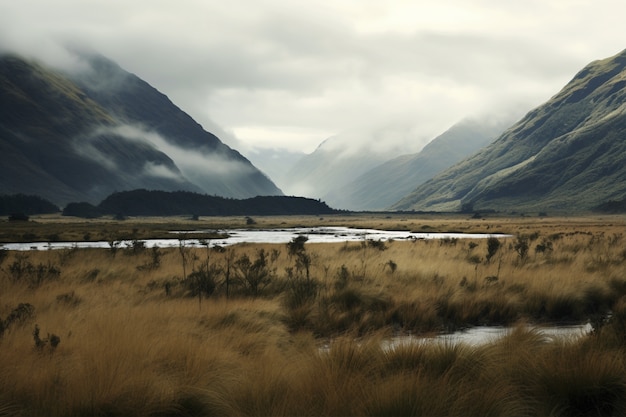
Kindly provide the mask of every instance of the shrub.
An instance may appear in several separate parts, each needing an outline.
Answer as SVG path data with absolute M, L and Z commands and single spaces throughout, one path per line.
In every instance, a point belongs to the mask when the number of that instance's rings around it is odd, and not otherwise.
M 3 334 L 13 323 L 22 324 L 26 321 L 34 316 L 35 308 L 31 304 L 27 303 L 20 303 L 17 307 L 12 310 L 7 317 L 3 321 L 0 317 L 0 338 Z
M 257 250 L 257 257 L 253 262 L 246 253 L 233 263 L 239 280 L 250 294 L 256 297 L 262 289 L 266 287 L 272 280 L 275 271 L 271 269 L 270 262 L 264 249 Z
M 33 265 L 29 260 L 28 255 L 17 254 L 14 261 L 9 267 L 9 271 L 11 275 L 11 279 L 15 282 L 26 282 L 31 287 L 36 287 L 45 281 L 58 278 L 60 275 L 60 269 L 50 263 L 46 264 L 40 263 L 37 265 Z
M 63 304 L 65 305 L 74 307 L 80 304 L 81 300 L 80 297 L 77 296 L 73 290 L 69 292 L 57 295 L 56 299 L 59 304 Z
M 287 278 L 287 293 L 285 299 L 285 306 L 290 309 L 298 309 L 311 302 L 317 297 L 320 284 L 317 280 L 305 277 L 301 274 L 295 273 L 293 268 L 286 268 Z
M 520 261 L 524 262 L 526 260 L 528 253 L 529 248 L 528 237 L 524 236 L 518 236 L 516 241 L 514 244 L 514 248 L 517 253 L 520 260 Z
M 348 284 L 350 279 L 350 273 L 348 269 L 345 265 L 343 265 L 337 270 L 336 275 L 336 279 L 334 285 L 335 290 L 341 290 L 345 288 Z
M 377 249 L 381 251 L 383 251 L 387 249 L 385 242 L 379 239 L 379 240 L 368 239 L 367 242 L 368 246 L 372 248 Z
M 538 243 L 535 248 L 535 253 L 544 253 L 548 252 L 548 253 L 553 251 L 553 244 L 551 240 L 548 240 L 544 238 L 541 243 Z
M 395 272 L 397 268 L 397 264 L 392 260 L 389 260 L 385 265 L 385 267 L 388 267 L 391 274 L 393 275 Z
M 33 333 L 33 337 L 35 344 L 36 349 L 42 351 L 47 346 L 49 346 L 50 352 L 53 352 L 60 343 L 60 337 L 54 334 L 48 333 L 47 338 L 41 339 L 39 335 L 40 329 L 36 323 Z
M 144 252 L 146 248 L 145 243 L 145 241 L 135 239 L 130 242 L 130 243 L 125 252 L 128 255 L 136 255 L 140 254 Z
M 487 249 L 486 262 L 489 263 L 494 255 L 495 255 L 501 246 L 501 243 L 497 238 L 493 237 L 489 237 L 487 240 Z
M 153 246 L 150 251 L 150 261 L 144 264 L 137 267 L 138 270 L 152 270 L 157 269 L 161 266 L 161 261 L 162 253 L 158 246 Z
M 305 244 L 309 238 L 303 235 L 299 235 L 286 244 L 288 249 L 288 255 L 291 257 L 296 255 L 305 251 Z
M 200 269 L 196 270 L 189 274 L 186 281 L 191 292 L 191 295 L 201 297 L 203 294 L 207 297 L 213 294 L 217 286 L 216 279 L 220 271 L 217 267 L 213 266 L 207 267 L 205 264 Z

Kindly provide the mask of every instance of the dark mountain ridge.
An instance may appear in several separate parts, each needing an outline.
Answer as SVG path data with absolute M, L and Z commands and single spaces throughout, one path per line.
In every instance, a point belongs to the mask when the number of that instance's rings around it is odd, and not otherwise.
M 626 50 L 613 57 L 592 62 L 582 70 L 557 94 L 544 104 L 533 110 L 506 131 L 495 141 L 476 154 L 456 164 L 422 185 L 392 206 L 396 210 L 430 210 L 441 211 L 486 209 L 528 211 L 573 211 L 588 210 L 606 201 L 623 199 L 626 195 L 626 76 Z
M 114 191 L 145 188 L 173 191 L 182 190 L 242 198 L 260 195 L 281 195 L 280 190 L 245 158 L 222 143 L 171 102 L 167 97 L 134 75 L 123 70 L 116 64 L 98 55 L 78 55 L 85 65 L 78 71 L 64 72 L 47 67 L 41 63 L 10 54 L 0 55 L 0 194 L 37 194 L 61 206 L 70 201 L 99 201 Z

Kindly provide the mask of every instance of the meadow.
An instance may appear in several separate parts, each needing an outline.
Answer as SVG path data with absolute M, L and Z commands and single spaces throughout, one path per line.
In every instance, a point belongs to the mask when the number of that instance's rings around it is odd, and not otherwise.
M 111 248 L 17 252 L 0 250 L 0 416 L 87 416 L 100 415 L 177 416 L 462 415 L 531 416 L 556 415 L 623 415 L 626 411 L 626 223 L 624 216 L 542 218 L 517 216 L 477 218 L 458 216 L 381 214 L 316 217 L 255 218 L 253 224 L 243 218 L 143 219 L 83 221 L 46 216 L 27 222 L 3 222 L 0 237 L 4 242 L 32 236 L 71 240 L 74 236 L 111 240 Z M 244 244 L 229 247 L 147 248 L 141 240 L 172 230 L 217 229 L 227 227 L 281 227 L 331 225 L 403 230 L 508 233 L 511 239 L 460 239 L 314 244 L 296 238 L 286 245 Z M 389 348 L 382 341 L 403 334 L 427 336 L 478 325 L 506 325 L 512 328 L 505 338 L 478 346 L 448 343 L 408 343 Z M 524 325 L 528 323 L 572 324 L 590 322 L 594 331 L 580 338 L 547 338 Z M 135 239 L 128 248 L 113 244 L 122 237 Z

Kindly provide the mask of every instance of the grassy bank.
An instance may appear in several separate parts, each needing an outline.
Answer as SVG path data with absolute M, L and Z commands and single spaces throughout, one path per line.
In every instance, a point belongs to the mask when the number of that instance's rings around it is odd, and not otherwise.
M 621 218 L 572 220 L 508 219 L 402 219 L 361 219 L 360 227 L 377 227 L 376 222 L 414 223 L 409 228 L 445 228 L 460 231 L 488 230 L 515 234 L 512 239 L 381 242 L 368 241 L 346 244 L 239 245 L 231 248 L 145 248 L 138 239 L 133 247 L 97 250 L 75 249 L 21 253 L 0 251 L 0 415 L 564 415 L 617 415 L 626 412 L 626 273 L 626 238 Z M 521 325 L 500 341 L 479 347 L 439 344 L 405 345 L 387 351 L 380 339 L 405 332 L 429 334 L 473 325 L 592 321 L 595 333 L 581 339 L 550 341 Z M 294 220 L 260 219 L 256 224 L 285 223 Z

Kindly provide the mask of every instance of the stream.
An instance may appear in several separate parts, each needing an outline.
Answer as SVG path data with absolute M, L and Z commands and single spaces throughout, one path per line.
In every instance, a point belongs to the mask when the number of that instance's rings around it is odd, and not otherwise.
M 220 230 L 172 231 L 172 239 L 142 239 L 146 247 L 177 247 L 181 245 L 188 246 L 227 246 L 242 243 L 261 243 L 286 244 L 296 237 L 302 235 L 306 236 L 309 243 L 329 243 L 362 241 L 366 239 L 386 241 L 395 240 L 403 240 L 408 241 L 438 239 L 464 239 L 469 238 L 476 239 L 494 237 L 501 238 L 512 237 L 506 234 L 425 233 L 402 231 L 394 231 L 340 227 L 316 227 L 312 228 L 256 229 L 224 229 Z M 110 248 L 110 243 L 106 241 L 78 241 L 74 242 L 39 242 L 17 243 L 0 243 L 0 249 L 21 251 L 77 248 Z M 201 241 L 194 239 L 186 239 L 185 234 L 202 233 L 221 233 L 228 237 Z M 119 248 L 130 247 L 134 243 L 130 240 L 119 241 Z

